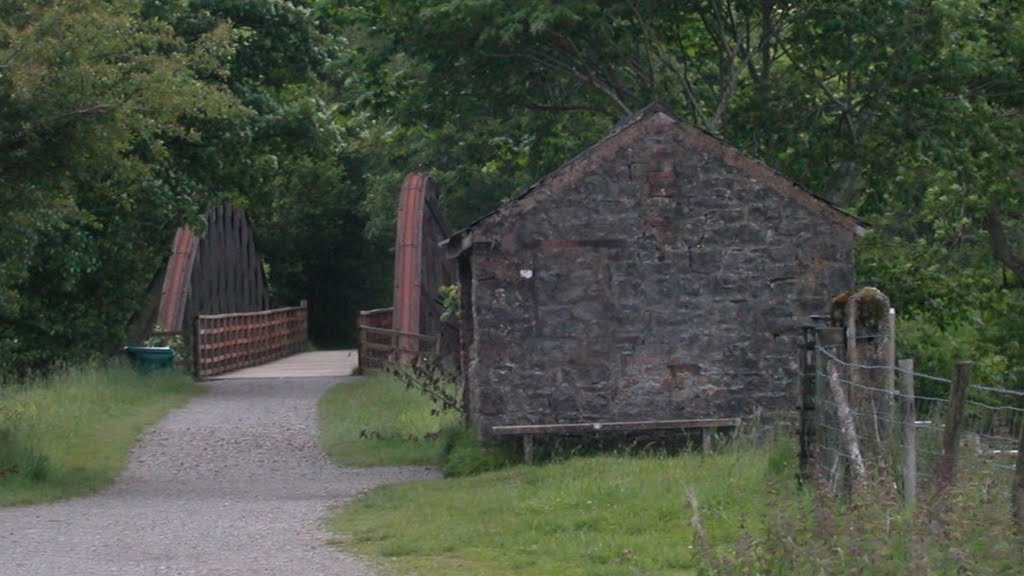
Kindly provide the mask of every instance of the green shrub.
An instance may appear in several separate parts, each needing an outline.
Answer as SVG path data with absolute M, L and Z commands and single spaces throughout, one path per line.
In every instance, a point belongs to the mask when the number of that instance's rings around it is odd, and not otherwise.
M 974 363 L 972 381 L 995 386 L 1013 388 L 1019 386 L 1017 368 L 1012 365 L 1011 359 L 1004 355 L 1005 343 L 992 341 L 986 337 L 986 326 L 980 318 L 972 318 L 944 327 L 939 327 L 925 320 L 913 319 L 900 319 L 898 328 L 897 341 L 899 358 L 914 358 L 916 372 L 951 378 L 956 361 L 970 361 Z M 918 394 L 945 397 L 948 388 L 945 384 L 937 384 L 929 380 L 918 379 Z

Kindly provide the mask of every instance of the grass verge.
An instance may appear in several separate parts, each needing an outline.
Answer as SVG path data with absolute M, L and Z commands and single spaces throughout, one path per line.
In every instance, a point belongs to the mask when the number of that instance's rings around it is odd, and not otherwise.
M 454 414 L 439 416 L 433 414 L 431 401 L 422 394 L 409 390 L 395 378 L 383 373 L 372 373 L 362 379 L 340 383 L 323 395 L 318 404 L 318 415 L 321 447 L 336 463 L 353 466 L 377 466 L 381 465 L 440 464 L 444 453 L 448 429 L 458 426 L 458 416 Z
M 852 500 L 840 499 L 822 487 L 797 488 L 793 475 L 794 451 L 786 442 L 769 449 L 733 448 L 715 455 L 688 454 L 671 458 L 607 456 L 573 459 L 540 466 L 518 466 L 470 477 L 379 488 L 333 515 L 328 525 L 338 536 L 337 545 L 372 558 L 396 574 L 443 575 L 516 575 L 549 574 L 612 576 L 686 574 L 791 574 L 800 576 L 880 574 L 1019 574 L 1024 561 L 1024 535 L 1013 524 L 1010 512 L 1007 474 L 966 464 L 963 479 L 945 493 L 924 493 L 916 510 L 904 507 L 891 482 L 879 479 Z M 699 515 L 688 505 L 691 488 L 698 504 Z
M 712 456 L 689 454 L 670 458 L 609 456 L 573 459 L 541 466 L 519 466 L 470 477 L 380 488 L 336 514 L 329 523 L 332 530 L 346 536 L 339 541 L 345 548 L 380 560 L 397 573 L 431 575 L 491 574 L 496 575 L 534 574 L 597 575 L 671 574 L 692 573 L 698 566 L 686 497 L 689 487 L 696 491 L 707 531 L 718 541 L 732 542 L 753 522 L 750 511 L 765 509 L 773 492 L 764 488 L 767 476 L 788 476 L 785 464 L 792 455 L 787 447 L 779 451 L 740 451 Z
M 790 439 L 754 447 L 755 438 L 741 438 L 715 455 L 686 453 L 678 456 L 600 456 L 555 460 L 545 465 L 508 467 L 513 461 L 499 450 L 482 450 L 472 433 L 457 427 L 457 416 L 432 416 L 430 401 L 388 376 L 376 375 L 361 381 L 339 385 L 320 401 L 321 442 L 337 461 L 350 464 L 439 463 L 450 479 L 379 488 L 335 514 L 328 523 L 341 547 L 372 558 L 396 574 L 441 575 L 517 575 L 550 574 L 612 576 L 687 574 L 794 574 L 799 576 L 881 574 L 1017 574 L 1024 563 L 1024 537 L 1011 523 L 1007 473 L 962 462 L 963 479 L 945 493 L 928 495 L 925 489 L 917 510 L 904 507 L 891 479 L 878 478 L 852 501 L 840 498 L 820 486 L 799 490 L 794 480 L 795 450 Z M 691 490 L 700 513 L 689 506 Z
M 126 368 L 80 368 L 39 382 L 0 389 L 0 506 L 36 503 L 89 494 L 110 484 L 126 463 L 128 455 L 142 432 L 163 417 L 169 410 L 184 405 L 199 389 L 188 376 L 178 373 L 158 373 L 142 376 Z

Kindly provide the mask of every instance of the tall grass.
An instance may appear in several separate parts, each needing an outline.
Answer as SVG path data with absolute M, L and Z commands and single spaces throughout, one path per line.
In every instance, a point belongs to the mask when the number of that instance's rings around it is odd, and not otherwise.
M 71 370 L 44 380 L 0 389 L 0 506 L 33 503 L 87 494 L 103 488 L 113 481 L 126 462 L 131 449 L 144 429 L 156 422 L 171 409 L 181 406 L 199 389 L 188 376 L 178 373 L 158 373 L 142 376 L 129 369 L 88 367 Z
M 881 475 L 871 478 L 851 497 L 838 497 L 824 480 L 797 496 L 810 505 L 803 514 L 792 510 L 793 497 L 773 497 L 769 506 L 752 511 L 759 519 L 756 530 L 745 530 L 737 541 L 717 547 L 698 542 L 702 555 L 702 572 L 708 574 L 791 574 L 795 575 L 928 574 L 1018 575 L 1024 565 L 1024 536 L 1011 519 L 1009 490 L 1011 471 L 993 468 L 969 458 L 964 461 L 956 483 L 943 490 L 930 478 L 921 488 L 916 508 L 905 504 L 891 479 Z

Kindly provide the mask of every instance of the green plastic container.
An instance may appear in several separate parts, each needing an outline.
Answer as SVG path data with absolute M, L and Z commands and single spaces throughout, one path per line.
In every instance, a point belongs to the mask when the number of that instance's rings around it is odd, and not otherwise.
M 163 370 L 174 370 L 174 351 L 169 347 L 158 347 L 126 346 L 125 352 L 129 358 L 134 368 L 140 372 L 147 372 Z

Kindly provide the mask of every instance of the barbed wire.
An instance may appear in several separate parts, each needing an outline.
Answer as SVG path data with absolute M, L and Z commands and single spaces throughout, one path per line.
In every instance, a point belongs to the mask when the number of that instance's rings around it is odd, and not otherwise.
M 1006 436 L 998 436 L 987 434 L 972 429 L 971 433 L 977 435 L 981 438 L 983 438 L 992 443 L 1003 443 L 1015 446 L 1018 444 L 1018 439 L 1013 438 Z
M 917 466 L 917 474 L 918 478 L 936 478 L 938 475 L 935 465 L 944 453 L 935 450 L 921 449 L 919 446 L 916 451 L 919 462 L 922 454 L 932 456 L 931 460 L 933 465 L 925 467 Z M 849 460 L 853 457 L 843 449 L 833 445 L 823 445 L 819 448 L 825 452 L 842 459 Z M 1015 469 L 1014 465 L 1004 464 L 990 459 L 983 458 L 970 461 L 973 463 L 980 463 L 986 466 L 1011 471 Z M 988 454 L 978 454 L 979 458 Z M 819 468 L 823 467 L 819 462 Z
M 1009 471 L 1015 470 L 1015 465 L 1005 462 L 1007 457 L 1015 456 L 1018 439 L 980 430 L 975 427 L 968 427 L 964 432 L 977 437 L 977 444 L 969 449 L 971 453 L 977 454 L 977 459 L 971 461 L 990 468 Z M 818 445 L 834 457 L 850 461 L 853 457 L 840 447 L 843 443 L 844 431 L 837 425 L 832 424 L 840 407 L 839 403 L 829 398 L 826 391 L 826 397 L 817 397 L 816 403 L 820 416 L 816 418 L 816 425 L 822 433 Z M 914 446 L 915 459 L 920 463 L 931 462 L 929 466 L 918 468 L 918 476 L 922 478 L 934 478 L 937 474 L 936 464 L 943 456 L 943 451 L 928 447 L 936 441 L 932 435 L 944 434 L 945 423 L 930 421 L 915 421 L 915 428 L 918 434 L 925 433 L 924 438 L 933 438 L 922 443 L 921 436 Z M 874 430 L 865 430 L 862 426 L 855 428 L 859 443 L 863 446 L 877 445 L 880 440 L 876 429 L 881 424 L 893 431 L 901 430 L 906 423 L 901 419 L 890 417 L 883 411 L 871 410 L 855 403 L 846 407 L 854 419 L 862 422 L 867 418 L 875 423 Z M 882 441 L 892 449 L 905 450 L 907 446 L 901 433 L 895 432 Z M 873 392 L 893 393 L 889 390 L 865 385 L 840 377 L 840 381 L 853 387 Z M 1000 410 L 1021 411 L 1014 407 L 998 407 L 968 400 L 969 404 L 999 414 Z M 834 476 L 836 461 L 829 465 L 823 462 L 816 466 Z M 943 398 L 928 398 L 927 400 L 942 405 L 948 405 L 948 400 Z M 815 376 L 830 377 L 822 372 L 815 372 Z
M 989 466 L 1006 470 L 1011 471 L 1015 471 L 1015 466 L 991 462 L 986 464 L 990 465 Z
M 964 404 L 976 406 L 995 411 L 1007 411 L 1024 414 L 1024 408 L 1006 405 L 1002 406 L 993 406 L 985 403 L 967 399 Z
M 870 386 L 856 382 L 839 376 L 838 381 L 852 387 L 869 391 L 878 392 L 897 398 L 903 396 L 902 392 L 897 389 L 888 389 Z M 948 399 L 944 398 L 920 395 L 916 394 L 912 396 L 916 400 L 922 400 L 948 403 Z M 828 379 L 832 376 L 824 372 L 819 371 L 811 373 L 804 373 L 807 375 L 813 375 Z
M 803 382 L 813 379 L 814 410 L 813 427 L 817 431 L 812 442 L 815 447 L 814 466 L 835 490 L 843 490 L 843 484 L 849 482 L 858 461 L 874 462 L 875 472 L 889 475 L 900 481 L 900 453 L 911 454 L 916 464 L 916 475 L 919 481 L 933 482 L 944 477 L 941 467 L 947 456 L 943 448 L 947 432 L 945 421 L 951 405 L 950 398 L 904 393 L 890 381 L 881 383 L 868 373 L 862 376 L 857 371 L 885 371 L 951 387 L 953 380 L 894 365 L 851 362 L 845 358 L 846 348 L 841 344 L 826 346 L 816 343 L 808 347 L 816 356 L 801 376 Z M 960 450 L 957 465 L 964 477 L 986 482 L 985 478 L 995 478 L 1016 470 L 1020 440 L 1014 431 L 1024 425 L 1024 404 L 1017 399 L 1024 398 L 1024 391 L 983 384 L 969 384 L 963 406 L 962 432 L 957 439 Z M 913 425 L 916 442 L 908 443 L 907 422 L 899 405 L 911 399 L 916 409 Z M 854 424 L 852 433 L 856 436 L 856 445 L 850 437 L 849 425 L 840 423 L 840 410 L 846 411 Z M 849 398 L 833 397 L 830 381 L 839 383 Z M 999 481 L 999 490 L 1010 489 L 1012 483 Z M 828 359 L 841 370 L 829 366 Z
M 971 384 L 969 389 L 1011 395 L 1020 397 L 1024 397 L 1024 391 L 993 387 L 974 384 Z
M 915 445 L 915 458 L 921 465 L 923 457 L 927 462 L 931 462 L 931 466 L 917 466 L 917 474 L 918 478 L 933 478 L 937 476 L 937 470 L 935 466 L 944 454 L 942 451 L 932 449 L 919 445 Z M 976 452 L 970 463 L 1010 471 L 1015 470 L 1015 465 L 1002 463 L 995 457 L 1003 457 L 1007 459 L 1015 456 L 1015 451 L 1009 451 L 995 453 L 991 451 Z M 820 449 L 840 458 L 848 460 L 852 459 L 851 455 L 836 444 L 826 443 L 819 445 Z M 839 428 L 824 427 L 839 437 L 843 433 Z M 893 446 L 900 449 L 905 449 L 906 445 L 902 443 L 897 443 Z
M 911 374 L 915 377 L 947 384 L 951 384 L 952 380 L 948 378 L 932 375 L 925 373 L 904 369 L 896 365 L 879 364 L 875 365 L 854 363 L 849 362 L 839 357 L 821 345 L 816 345 L 816 351 L 820 352 L 830 359 L 838 363 L 843 366 L 869 370 L 892 370 L 897 373 Z M 992 386 L 988 386 L 980 384 L 971 384 L 969 389 L 999 394 L 1004 394 L 1019 397 L 1024 397 L 1024 391 Z
M 868 365 L 846 362 L 823 348 L 818 347 L 818 351 L 822 352 L 830 359 L 846 367 L 866 369 L 890 369 L 895 372 L 911 374 L 916 377 L 946 383 L 951 383 L 950 379 L 935 376 L 913 371 L 902 369 L 897 366 L 881 365 Z M 1019 397 L 1024 397 L 1024 391 L 971 384 L 967 391 L 981 391 L 999 394 L 1004 394 Z M 897 389 L 892 390 L 868 386 L 846 379 L 840 378 L 841 382 L 866 390 L 890 394 L 897 398 L 902 393 Z M 980 406 L 996 409 L 1002 409 L 1007 408 L 1015 411 L 1024 413 L 1024 409 L 1013 407 L 995 407 L 975 401 L 968 400 L 969 403 L 974 403 Z M 926 399 L 944 401 L 949 400 L 939 398 L 923 396 L 915 394 L 915 399 Z M 815 375 L 827 378 L 830 376 L 822 372 L 816 372 Z
M 861 369 L 876 370 L 883 369 L 888 370 L 892 370 L 898 373 L 910 374 L 918 378 L 935 381 L 948 384 L 952 383 L 952 379 L 935 376 L 915 371 L 903 369 L 898 366 L 888 365 L 870 365 L 854 363 L 849 362 L 840 358 L 820 345 L 816 347 L 816 351 L 820 352 L 830 359 L 846 367 L 852 367 Z
M 886 416 L 884 412 L 878 411 L 867 412 L 851 405 L 847 407 L 852 415 L 868 418 L 869 417 L 888 424 L 902 426 L 905 422 L 901 419 L 893 419 Z M 965 402 L 979 406 L 994 411 L 1008 410 L 1014 412 L 1024 412 L 1024 410 L 1014 407 L 994 407 L 970 401 Z M 942 430 L 945 424 L 936 424 L 929 421 L 916 421 L 915 424 L 918 428 L 930 428 L 938 430 Z M 826 398 L 818 398 L 817 405 L 821 407 L 830 407 L 838 409 L 840 404 Z M 1017 438 L 1006 436 L 999 436 L 985 435 L 993 438 L 997 438 L 1009 441 L 1018 442 Z M 972 428 L 968 428 L 969 432 L 980 434 L 985 434 Z M 943 402 L 948 403 L 945 399 L 938 399 Z

